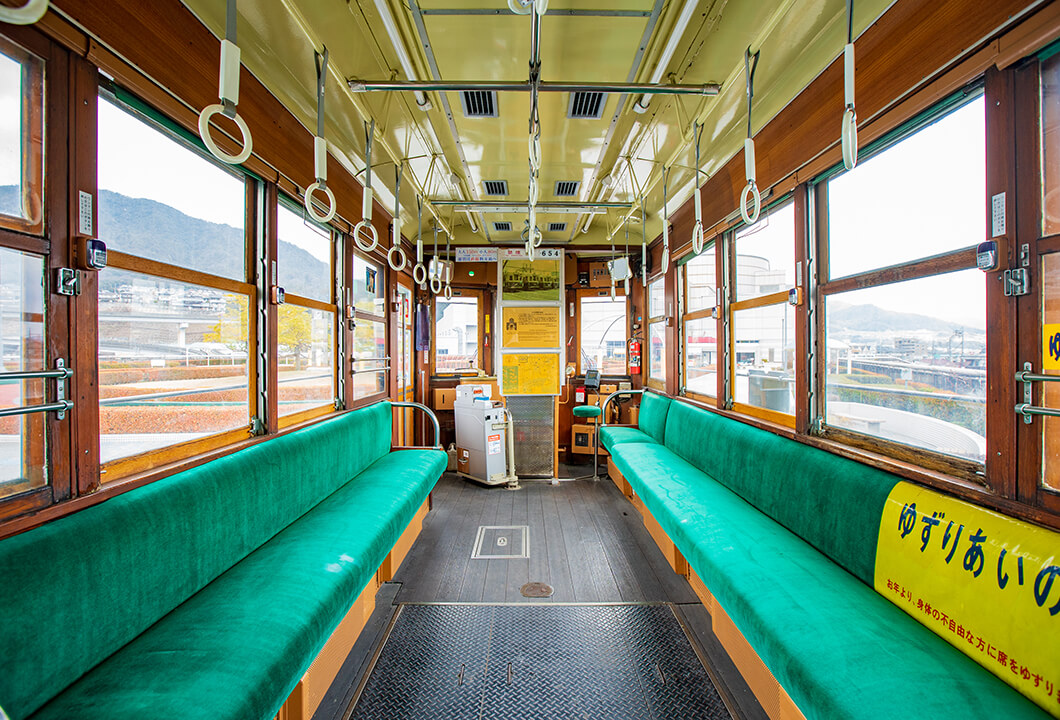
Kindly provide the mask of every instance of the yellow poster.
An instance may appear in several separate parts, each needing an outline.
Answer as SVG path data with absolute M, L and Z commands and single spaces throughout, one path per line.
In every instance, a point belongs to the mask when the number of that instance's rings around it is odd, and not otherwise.
M 1043 324 L 1043 369 L 1048 370 L 1060 370 L 1060 323 Z
M 502 392 L 503 396 L 518 395 L 559 395 L 560 377 L 560 361 L 558 353 L 510 354 L 502 354 Z
M 522 349 L 531 348 L 546 349 L 560 348 L 560 308 L 554 307 L 503 307 L 502 323 L 503 331 L 502 347 Z
M 884 507 L 879 534 L 874 582 L 876 590 L 903 610 L 1036 703 L 1054 712 L 1060 700 L 1060 534 L 1050 531 L 903 481 L 895 485 Z

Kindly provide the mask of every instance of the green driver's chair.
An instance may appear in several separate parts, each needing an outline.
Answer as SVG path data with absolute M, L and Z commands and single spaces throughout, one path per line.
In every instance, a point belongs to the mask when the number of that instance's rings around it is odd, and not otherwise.
M 575 418 L 588 419 L 599 419 L 602 415 L 602 411 L 600 407 L 593 405 L 576 406 L 573 410 L 573 414 Z M 581 476 L 574 479 L 583 479 L 587 477 L 591 477 L 595 479 L 598 477 L 598 459 L 599 437 L 600 424 L 598 421 L 594 426 L 594 450 L 593 454 L 594 464 L 594 473 L 590 476 Z

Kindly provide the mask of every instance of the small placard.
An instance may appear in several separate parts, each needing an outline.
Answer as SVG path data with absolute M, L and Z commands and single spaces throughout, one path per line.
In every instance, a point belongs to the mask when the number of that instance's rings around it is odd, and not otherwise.
M 83 191 L 79 191 L 79 209 L 78 232 L 81 236 L 90 237 L 94 235 L 93 218 L 93 197 L 91 193 Z
M 457 247 L 455 258 L 456 262 L 495 262 L 498 258 L 498 249 L 489 247 Z
M 1006 193 L 1002 192 L 992 196 L 991 201 L 992 237 L 998 237 L 1003 236 L 1006 232 Z

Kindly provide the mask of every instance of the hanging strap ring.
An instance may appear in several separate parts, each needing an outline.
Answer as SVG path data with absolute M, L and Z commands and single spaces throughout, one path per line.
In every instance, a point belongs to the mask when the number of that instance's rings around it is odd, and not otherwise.
M 391 269 L 397 272 L 403 271 L 407 263 L 407 257 L 403 249 L 400 245 L 394 245 L 389 250 L 387 254 L 387 261 Z M 395 253 L 400 259 L 400 263 L 395 261 Z
M 334 217 L 336 213 L 336 202 L 334 194 L 330 188 L 320 180 L 313 183 L 307 188 L 304 199 L 304 205 L 307 212 L 312 219 L 319 223 L 324 224 L 329 223 Z M 328 200 L 328 209 L 323 215 L 317 212 L 312 200 L 312 194 L 318 190 L 323 191 Z
M 47 11 L 49 6 L 49 0 L 28 0 L 25 4 L 19 7 L 12 7 L 0 6 L 0 22 L 17 25 L 31 25 L 39 21 Z
M 526 15 L 530 13 L 533 6 L 534 0 L 530 0 L 524 4 L 521 0 L 508 0 L 509 9 L 514 13 L 520 15 Z
M 430 289 L 436 296 L 442 292 L 443 286 L 441 278 L 439 275 L 436 275 L 430 279 Z
M 378 234 L 374 226 L 367 220 L 361 220 L 354 228 L 353 233 L 355 241 L 360 249 L 365 252 L 372 252 L 378 245 L 379 240 Z M 370 242 L 362 241 L 362 238 L 370 239 Z
M 536 171 L 540 169 L 542 160 L 541 151 L 541 144 L 539 131 L 530 135 L 528 142 L 529 159 L 532 170 Z
M 841 136 L 843 161 L 846 169 L 851 170 L 856 166 L 858 155 L 857 116 L 854 107 L 848 107 L 843 114 Z
M 703 250 L 704 240 L 704 229 L 701 223 L 697 222 L 694 226 L 692 236 L 692 248 L 695 255 L 701 254 Z
M 421 262 L 417 262 L 413 269 L 413 277 L 415 284 L 423 286 L 427 281 L 428 275 L 428 271 L 425 265 Z
M 236 113 L 232 118 L 241 132 L 243 147 L 239 154 L 231 155 L 220 149 L 211 136 L 209 122 L 214 115 L 225 113 L 225 107 L 220 103 L 210 105 L 203 109 L 199 116 L 198 127 L 201 139 L 214 157 L 223 162 L 233 165 L 239 165 L 245 162 L 251 155 L 253 146 L 250 130 L 240 115 Z
M 741 202 L 740 209 L 741 217 L 747 225 L 751 225 L 757 222 L 760 214 L 761 206 L 761 196 L 756 184 L 752 181 L 747 183 L 741 194 Z M 749 214 L 747 210 L 748 200 L 753 200 L 752 212 Z
M 453 295 L 452 290 L 450 285 L 446 284 L 444 288 L 444 296 L 446 300 L 451 300 Z

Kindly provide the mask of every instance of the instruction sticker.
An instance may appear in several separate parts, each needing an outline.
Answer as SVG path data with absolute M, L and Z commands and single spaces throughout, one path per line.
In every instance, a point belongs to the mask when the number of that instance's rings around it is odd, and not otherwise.
M 1060 323 L 1051 323 L 1049 324 L 1043 324 L 1043 369 L 1048 370 L 1055 370 L 1060 369 Z
M 487 451 L 489 455 L 500 454 L 502 451 L 501 434 L 494 434 L 487 437 L 488 443 L 488 449 Z

